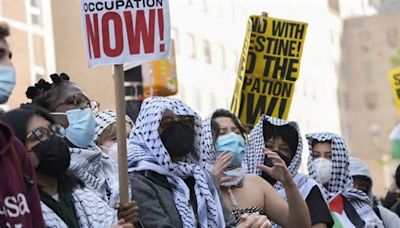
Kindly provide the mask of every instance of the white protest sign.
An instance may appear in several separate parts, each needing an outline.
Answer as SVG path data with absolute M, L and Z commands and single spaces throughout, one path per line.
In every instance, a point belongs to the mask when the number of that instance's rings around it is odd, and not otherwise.
M 101 65 L 120 64 L 132 62 L 141 62 L 167 58 L 169 53 L 170 45 L 170 23 L 169 4 L 168 0 L 81 0 L 81 6 L 82 24 L 89 67 Z

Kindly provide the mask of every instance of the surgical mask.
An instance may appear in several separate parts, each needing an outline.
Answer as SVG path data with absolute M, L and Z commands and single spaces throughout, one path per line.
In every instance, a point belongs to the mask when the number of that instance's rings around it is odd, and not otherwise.
M 113 143 L 110 147 L 107 147 L 101 146 L 101 148 L 105 149 L 105 153 L 115 162 L 118 163 L 118 143 L 117 142 Z M 128 141 L 127 143 L 126 141 L 127 147 L 128 148 L 129 146 Z
M 194 151 L 194 131 L 193 127 L 189 126 L 186 124 L 179 122 L 172 122 L 162 133 L 160 137 L 163 144 L 167 150 L 171 158 L 176 158 L 185 156 L 189 153 Z
M 0 66 L 0 104 L 3 104 L 7 102 L 9 97 L 10 96 L 12 91 L 15 86 L 16 81 L 15 76 L 15 70 L 13 67 L 9 66 Z
M 322 185 L 329 183 L 332 174 L 332 163 L 331 161 L 324 158 L 318 158 L 313 160 L 314 164 L 315 170 L 319 178 Z
M 64 113 L 55 112 L 50 114 L 55 115 L 66 115 L 69 123 L 68 127 L 66 129 L 66 138 L 72 143 L 76 146 L 83 148 L 87 147 L 89 145 L 95 134 L 96 121 L 94 117 L 90 108 L 84 109 L 75 109 L 67 111 Z
M 38 144 L 32 148 L 32 152 L 37 156 L 39 161 L 39 165 L 37 169 L 37 172 L 44 175 L 55 177 L 59 177 L 64 174 L 67 170 L 70 164 L 70 154 L 69 149 L 61 137 L 54 135 L 52 135 L 48 141 L 42 142 Z
M 224 152 L 230 152 L 233 156 L 230 162 L 231 166 L 236 166 L 241 165 L 243 158 L 245 154 L 245 143 L 243 137 L 233 132 L 230 133 L 226 135 L 221 136 L 220 135 L 216 141 L 216 143 L 215 148 L 218 155 Z

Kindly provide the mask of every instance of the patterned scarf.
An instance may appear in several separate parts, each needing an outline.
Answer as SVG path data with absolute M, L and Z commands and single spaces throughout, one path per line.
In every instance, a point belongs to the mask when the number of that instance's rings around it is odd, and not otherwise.
M 327 188 L 323 188 L 328 201 L 339 193 L 341 193 L 353 206 L 357 211 L 361 218 L 367 223 L 373 223 L 379 226 L 381 222 L 372 209 L 370 198 L 363 191 L 353 188 L 353 180 L 350 174 L 348 149 L 343 139 L 339 136 L 332 133 L 325 132 L 321 133 L 305 134 L 308 141 L 309 149 L 310 153 L 308 161 L 308 170 L 310 176 L 320 183 L 319 179 L 312 156 L 312 145 L 313 141 L 324 142 L 331 142 L 332 156 L 332 168 L 331 177 L 327 186 Z
M 203 157 L 201 157 L 202 164 L 207 170 L 211 171 L 217 159 L 217 153 L 216 153 L 213 139 L 211 123 L 213 113 L 210 116 L 203 120 L 202 125 L 203 123 L 203 135 L 201 144 L 202 152 Z M 231 180 L 220 184 L 225 187 L 235 186 L 239 184 L 243 180 L 246 173 L 246 166 L 243 161 L 240 167 L 230 170 L 224 172 L 224 174 L 231 177 Z
M 107 227 L 111 227 L 112 225 L 117 223 L 117 214 L 115 210 L 108 206 L 106 202 L 105 202 L 91 191 L 85 188 L 81 189 L 77 188 L 72 192 L 72 196 L 75 209 L 76 216 L 78 220 L 80 227 L 84 228 Z M 47 227 L 68 228 L 64 221 L 51 209 L 45 204 L 41 202 L 42 211 L 46 226 Z
M 201 118 L 185 104 L 179 100 L 175 99 L 159 97 L 147 98 L 143 103 L 134 128 L 131 133 L 129 140 L 129 144 L 135 146 L 128 151 L 128 162 L 129 172 L 133 172 L 145 170 L 151 170 L 166 176 L 169 183 L 174 184 L 173 194 L 176 207 L 180 215 L 182 221 L 183 227 L 195 227 L 198 225 L 203 228 L 208 227 L 225 227 L 223 212 L 217 189 L 210 174 L 200 166 L 199 158 L 201 157 L 201 145 L 202 131 Z M 177 115 L 193 116 L 195 120 L 195 139 L 194 152 L 189 153 L 181 162 L 173 163 L 167 151 L 160 138 L 158 130 L 163 114 L 167 108 Z M 190 194 L 189 189 L 183 180 L 188 177 L 193 177 L 195 181 L 195 186 L 194 186 L 197 203 L 197 219 L 190 202 Z
M 78 178 L 90 189 L 105 201 L 107 202 L 110 207 L 114 207 L 119 199 L 118 174 L 118 167 L 114 161 L 107 155 L 101 152 L 100 148 L 98 148 L 93 142 L 86 149 L 80 148 L 70 148 L 71 160 L 69 170 Z

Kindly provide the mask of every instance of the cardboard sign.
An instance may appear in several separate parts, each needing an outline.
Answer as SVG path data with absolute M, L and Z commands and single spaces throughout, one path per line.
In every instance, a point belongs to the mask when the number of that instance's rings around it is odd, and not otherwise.
M 388 72 L 388 78 L 392 89 L 393 95 L 393 97 L 397 108 L 400 112 L 400 68 L 396 68 L 391 70 Z
M 262 113 L 282 119 L 287 119 L 295 87 L 295 83 L 299 76 L 300 68 L 300 64 L 307 28 L 307 23 L 272 18 L 265 16 L 251 16 L 248 21 L 247 30 L 239 67 L 239 70 L 231 106 L 231 111 L 238 116 L 242 123 L 248 126 L 253 126 Z
M 168 0 L 141 1 L 131 0 L 81 0 L 81 9 L 83 32 L 84 35 L 89 67 L 112 64 L 121 64 L 131 62 L 141 62 L 167 58 L 170 46 L 170 25 L 169 4 Z

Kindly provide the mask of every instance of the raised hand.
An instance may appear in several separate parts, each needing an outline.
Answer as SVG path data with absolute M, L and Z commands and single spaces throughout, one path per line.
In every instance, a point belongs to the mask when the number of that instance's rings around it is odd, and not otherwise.
M 231 178 L 223 175 L 223 173 L 229 165 L 231 160 L 233 157 L 233 155 L 231 153 L 227 152 L 222 152 L 218 157 L 214 165 L 212 172 L 217 183 L 219 185 L 223 182 L 231 180 Z
M 280 156 L 276 153 L 268 149 L 264 148 L 264 154 L 272 161 L 273 165 L 272 167 L 265 166 L 264 164 L 257 164 L 257 167 L 268 174 L 271 177 L 281 182 L 284 186 L 288 184 L 292 184 L 293 183 L 293 179 L 285 163 Z

